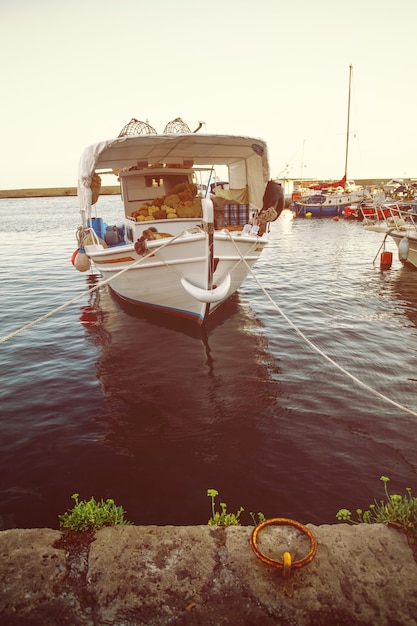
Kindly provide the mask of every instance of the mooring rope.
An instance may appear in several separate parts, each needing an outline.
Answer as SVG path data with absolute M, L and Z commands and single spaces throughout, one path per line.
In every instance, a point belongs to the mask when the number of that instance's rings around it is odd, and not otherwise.
M 270 302 L 278 312 L 300 337 L 315 351 L 330 363 L 337 369 L 356 383 L 364 388 L 376 396 L 394 406 L 416 417 L 417 417 L 417 412 L 395 401 L 374 389 L 359 379 L 344 368 L 335 361 L 309 339 L 284 312 L 268 293 L 240 252 L 232 237 L 229 232 L 230 238 L 233 242 L 242 260 L 248 268 L 251 275 Z
M 78 295 L 72 299 L 34 320 L 6 336 L 0 338 L 0 344 L 4 343 L 21 333 L 29 329 L 48 318 L 52 316 L 76 302 L 82 298 L 90 294 L 109 283 L 110 281 L 136 266 L 146 259 L 155 254 L 155 250 L 151 250 L 145 256 L 141 257 L 131 264 L 125 267 L 118 272 L 107 279 L 99 282 L 94 286 Z M 159 246 L 158 251 L 165 247 L 184 234 L 185 230 L 168 241 Z
M 229 236 L 242 260 L 245 264 L 253 278 L 272 305 L 293 329 L 309 346 L 337 369 L 347 376 L 357 384 L 364 388 L 374 395 L 394 406 L 416 417 L 417 417 L 417 412 L 395 401 L 374 389 L 359 379 L 344 368 L 317 346 L 298 328 L 273 299 L 261 283 L 241 253 L 229 231 L 227 231 Z M 91 288 L 83 292 L 72 299 L 20 328 L 6 336 L 0 338 L 0 344 L 4 343 L 21 333 L 27 330 L 64 309 L 84 297 L 92 293 L 108 283 L 114 278 L 123 274 L 154 254 L 156 252 L 151 250 L 148 254 L 140 258 L 132 264 L 124 268 L 114 275 L 104 280 L 99 282 Z M 163 244 L 157 249 L 160 250 L 182 235 L 181 233 Z

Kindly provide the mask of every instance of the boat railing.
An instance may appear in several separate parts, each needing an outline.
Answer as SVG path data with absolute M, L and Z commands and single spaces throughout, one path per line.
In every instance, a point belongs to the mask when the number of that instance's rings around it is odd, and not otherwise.
M 412 208 L 405 209 L 397 204 L 384 204 L 374 207 L 360 207 L 364 225 L 383 225 L 391 229 L 400 230 L 412 227 L 413 228 L 417 228 L 417 213 L 413 212 Z

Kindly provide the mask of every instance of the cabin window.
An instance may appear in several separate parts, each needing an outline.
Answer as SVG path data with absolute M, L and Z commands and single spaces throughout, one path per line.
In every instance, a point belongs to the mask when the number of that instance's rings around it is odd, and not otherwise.
M 158 177 L 159 178 L 157 178 L 150 176 L 145 176 L 145 184 L 147 188 L 154 187 L 162 187 L 164 183 L 163 179 Z

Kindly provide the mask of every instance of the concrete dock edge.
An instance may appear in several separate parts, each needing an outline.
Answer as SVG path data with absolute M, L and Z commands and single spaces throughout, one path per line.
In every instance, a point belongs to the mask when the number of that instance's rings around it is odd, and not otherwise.
M 417 626 L 417 566 L 414 551 L 403 534 L 384 525 L 307 525 L 318 543 L 317 553 L 312 563 L 293 571 L 287 580 L 280 571 L 260 561 L 250 548 L 249 537 L 254 527 L 164 526 L 118 526 L 103 528 L 94 535 L 68 539 L 60 531 L 49 529 L 15 529 L 0 531 L 0 623 L 9 626 L 91 626 L 110 624 L 116 626 L 200 625 L 205 626 L 275 625 L 286 626 Z M 277 560 L 288 549 L 294 562 L 308 551 L 308 540 L 295 529 L 281 526 L 265 530 L 262 549 Z

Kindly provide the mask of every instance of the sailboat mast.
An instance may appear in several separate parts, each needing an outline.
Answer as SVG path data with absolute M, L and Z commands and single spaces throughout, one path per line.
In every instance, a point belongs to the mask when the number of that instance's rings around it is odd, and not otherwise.
M 348 157 L 349 139 L 350 116 L 350 108 L 351 88 L 352 66 L 351 64 L 349 67 L 349 83 L 348 102 L 347 125 L 346 147 L 345 166 L 345 173 L 344 171 L 345 181 L 347 178 Z

